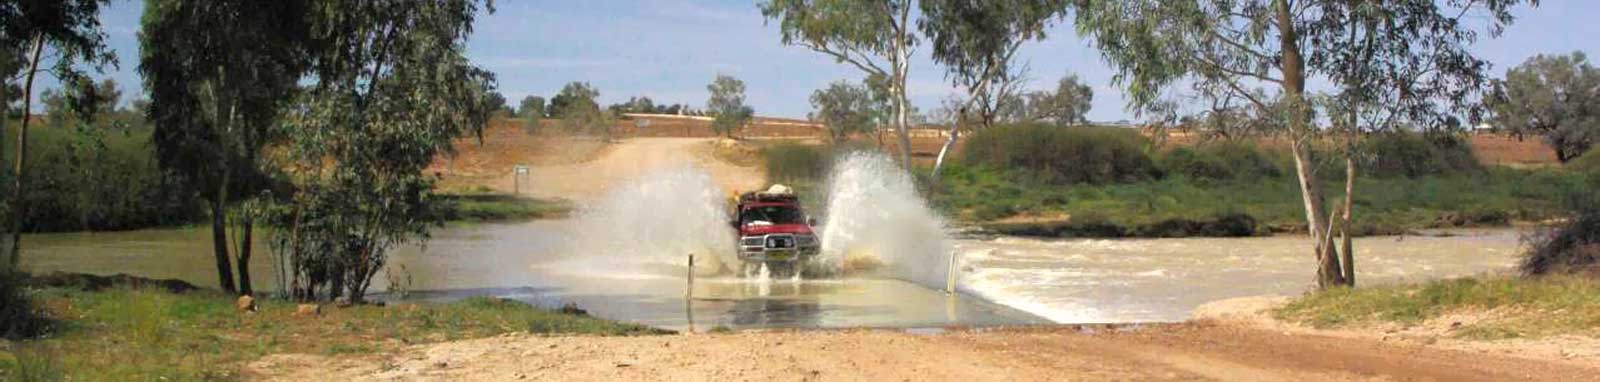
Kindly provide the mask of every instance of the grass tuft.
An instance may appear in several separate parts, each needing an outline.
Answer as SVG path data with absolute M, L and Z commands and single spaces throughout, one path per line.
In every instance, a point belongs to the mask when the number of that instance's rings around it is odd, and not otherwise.
M 1600 337 L 1600 280 L 1573 277 L 1521 278 L 1488 277 L 1441 280 L 1423 283 L 1356 288 L 1340 288 L 1303 296 L 1274 311 L 1273 316 L 1282 320 L 1306 324 L 1319 328 L 1356 327 L 1383 324 L 1417 325 L 1448 314 L 1474 314 L 1483 316 L 1481 320 L 1464 323 L 1452 333 L 1457 337 L 1474 339 L 1537 338 L 1559 335 L 1576 335 Z

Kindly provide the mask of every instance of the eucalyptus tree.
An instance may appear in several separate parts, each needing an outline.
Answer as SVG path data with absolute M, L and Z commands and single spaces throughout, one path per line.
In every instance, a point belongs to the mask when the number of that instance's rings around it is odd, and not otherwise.
M 1056 88 L 1052 91 L 1040 91 L 1030 92 L 1025 95 L 1026 99 L 1027 115 L 1029 119 L 1044 120 L 1065 126 L 1087 123 L 1086 115 L 1091 108 L 1094 95 L 1093 90 L 1090 86 L 1082 83 L 1078 76 L 1070 74 L 1058 80 Z
M 898 134 L 901 162 L 908 171 L 912 168 L 909 129 L 912 110 L 906 91 L 910 61 L 917 39 L 911 23 L 914 4 L 909 0 L 768 0 L 757 5 L 766 20 L 778 20 L 783 44 L 802 46 L 859 69 L 870 78 L 876 78 L 889 101 L 891 120 Z
M 809 116 L 812 121 L 821 122 L 828 128 L 831 142 L 835 144 L 846 142 L 851 134 L 870 131 L 874 115 L 872 96 L 866 86 L 854 84 L 843 79 L 832 83 L 826 88 L 814 91 L 809 98 L 814 110 Z
M 492 74 L 468 62 L 465 44 L 474 19 L 483 8 L 492 12 L 492 5 L 473 0 L 402 1 L 359 1 L 319 0 L 312 8 L 309 20 L 313 48 L 310 83 L 287 119 L 298 192 L 288 208 L 280 210 L 273 222 L 283 232 L 275 246 L 297 261 L 292 282 L 297 298 L 312 298 L 320 289 L 359 303 L 395 246 L 426 238 L 438 221 L 433 208 L 435 178 L 422 172 L 437 156 L 449 154 L 457 137 L 481 133 L 493 111 L 485 95 L 494 90 Z
M 1145 111 L 1162 102 L 1163 93 L 1185 84 L 1202 98 L 1236 97 L 1251 102 L 1260 113 L 1256 117 L 1274 120 L 1289 140 L 1318 271 L 1317 284 L 1323 288 L 1350 283 L 1343 275 L 1353 272 L 1340 263 L 1332 237 L 1334 226 L 1325 206 L 1311 146 L 1321 133 L 1306 84 L 1313 79 L 1322 79 L 1338 88 L 1382 93 L 1353 97 L 1369 107 L 1391 108 L 1419 119 L 1438 112 L 1438 103 L 1454 104 L 1465 100 L 1483 80 L 1486 63 L 1466 51 L 1465 46 L 1475 41 L 1479 33 L 1467 22 L 1481 19 L 1491 34 L 1498 34 L 1512 19 L 1510 11 L 1521 0 L 1406 0 L 1384 1 L 1310 0 L 1132 0 L 1128 1 L 1074 0 L 1077 26 L 1118 70 L 1117 80 L 1127 88 L 1132 106 Z
M 526 131 L 531 133 L 538 131 L 540 122 L 546 115 L 546 109 L 545 98 L 531 95 L 525 97 L 520 101 L 519 106 L 516 110 L 518 116 L 522 118 L 526 127 Z
M 517 110 L 518 115 L 528 118 L 543 118 L 546 113 L 546 102 L 543 97 L 530 95 L 524 97 L 519 103 Z
M 507 100 L 504 95 L 498 92 L 489 92 L 486 96 L 486 101 L 490 106 L 494 113 L 499 116 L 510 117 L 514 115 L 516 111 L 507 102 Z
M 264 147 L 282 139 L 277 130 L 281 113 L 298 90 L 296 84 L 308 68 L 308 27 L 306 21 L 310 4 L 303 0 L 265 2 L 246 0 L 147 0 L 140 34 L 140 72 L 150 99 L 146 112 L 154 127 L 152 137 L 159 166 L 186 179 L 210 205 L 213 252 L 221 289 L 246 294 L 253 293 L 249 271 L 255 215 L 242 210 L 237 219 L 238 250 L 233 260 L 238 276 L 237 288 L 231 270 L 227 221 L 230 210 L 265 191 L 271 182 L 267 174 L 275 171 L 262 159 Z
M 8 207 L 9 219 L 7 230 L 10 234 L 9 258 L 5 269 L 15 269 L 20 263 L 22 232 L 27 205 L 21 202 L 26 181 L 27 136 L 32 118 L 32 96 L 36 79 L 42 70 L 62 83 L 81 81 L 85 75 L 80 68 L 84 63 L 99 71 L 107 65 L 116 66 L 116 59 L 106 44 L 106 36 L 98 19 L 101 7 L 109 0 L 12 0 L 0 5 L 0 55 L 6 56 L 0 59 L 0 75 L 6 79 L 0 87 L 9 90 L 13 78 L 20 78 L 22 97 L 22 116 L 18 126 L 13 167 L 10 174 L 12 182 Z M 9 104 L 9 99 L 0 95 L 0 99 Z
M 549 113 L 551 117 L 560 119 L 561 128 L 569 132 L 590 132 L 609 140 L 612 121 L 598 103 L 599 91 L 587 82 L 574 81 L 569 83 L 555 96 L 551 100 Z
M 1493 111 L 1492 122 L 1498 127 L 1519 135 L 1539 135 L 1553 149 L 1561 162 L 1567 162 L 1584 154 L 1600 140 L 1600 70 L 1593 66 L 1581 51 L 1563 55 L 1538 55 L 1507 71 L 1504 79 L 1497 81 L 1495 95 L 1487 100 Z
M 1016 94 L 1025 77 L 1024 70 L 1013 63 L 1023 43 L 1046 38 L 1044 31 L 1050 21 L 1061 16 L 1066 10 L 1066 0 L 1005 0 L 999 1 L 923 0 L 919 3 L 922 16 L 918 25 L 932 47 L 932 59 L 946 68 L 946 77 L 967 92 L 967 103 L 960 109 L 967 110 L 977 117 L 980 127 L 992 126 L 1005 107 L 1017 107 L 1006 103 L 1018 101 Z M 961 123 L 953 123 L 931 171 L 937 176 L 947 155 L 959 138 Z
M 753 110 L 745 102 L 745 85 L 743 81 L 731 76 L 718 74 L 706 88 L 710 94 L 705 108 L 715 116 L 712 125 L 714 130 L 728 137 L 732 137 L 735 132 L 746 125 L 753 118 Z

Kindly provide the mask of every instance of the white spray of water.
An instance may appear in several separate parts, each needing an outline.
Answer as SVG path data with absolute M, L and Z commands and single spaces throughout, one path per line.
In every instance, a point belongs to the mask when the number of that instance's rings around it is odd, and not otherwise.
M 943 289 L 948 269 L 948 257 L 953 250 L 944 233 L 943 220 L 929 209 L 917 192 L 912 178 L 897 164 L 882 154 L 869 152 L 855 152 L 847 155 L 835 165 L 829 187 L 829 198 L 822 239 L 822 260 L 829 266 L 849 272 L 863 263 L 880 263 L 889 275 L 933 288 Z
M 686 165 L 662 170 L 622 184 L 610 190 L 608 194 L 582 209 L 576 221 L 571 263 L 581 265 L 593 271 L 638 272 L 640 267 L 665 271 L 673 269 L 682 270 L 690 253 L 695 255 L 696 273 L 707 274 L 724 271 L 733 260 L 734 236 L 726 222 L 724 191 L 712 181 L 707 171 L 693 166 Z

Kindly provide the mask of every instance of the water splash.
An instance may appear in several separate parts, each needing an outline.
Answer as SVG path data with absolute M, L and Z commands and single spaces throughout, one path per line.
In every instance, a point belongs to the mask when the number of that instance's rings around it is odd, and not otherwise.
M 948 258 L 953 250 L 944 232 L 943 220 L 929 208 L 917 192 L 914 181 L 899 165 L 880 153 L 868 152 L 853 152 L 836 161 L 829 186 L 829 197 L 823 229 L 821 259 L 827 266 L 847 274 L 877 267 L 889 276 L 906 280 L 932 288 L 944 289 L 948 269 Z
M 657 171 L 615 187 L 608 194 L 583 208 L 576 219 L 570 263 L 599 271 L 632 272 L 645 271 L 651 273 L 682 272 L 687 263 L 687 254 L 695 254 L 695 273 L 700 274 L 723 273 L 736 263 L 732 252 L 735 238 L 726 221 L 726 195 L 705 170 L 690 164 Z

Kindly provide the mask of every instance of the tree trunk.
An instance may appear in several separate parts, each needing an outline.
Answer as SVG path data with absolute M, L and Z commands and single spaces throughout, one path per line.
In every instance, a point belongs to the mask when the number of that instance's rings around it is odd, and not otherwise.
M 1347 153 L 1345 160 L 1346 166 L 1345 196 L 1340 225 L 1341 244 L 1340 249 L 1342 250 L 1340 260 L 1343 270 L 1342 278 L 1346 286 L 1354 287 L 1356 282 L 1353 255 L 1353 241 L 1350 234 L 1350 226 L 1352 218 L 1353 202 L 1353 196 L 1355 187 L 1356 167 L 1353 153 Z
M 1310 125 L 1310 117 L 1306 112 L 1304 63 L 1299 50 L 1297 32 L 1294 28 L 1291 11 L 1287 0 L 1276 0 L 1273 9 L 1280 37 L 1281 54 L 1280 67 L 1284 94 L 1290 108 L 1290 136 L 1293 141 L 1291 149 L 1308 225 L 1309 236 L 1314 240 L 1314 256 L 1318 260 L 1317 283 L 1320 290 L 1341 284 L 1342 271 L 1337 258 L 1327 247 L 1325 229 L 1330 229 L 1319 182 L 1316 176 L 1309 144 L 1315 133 Z
M 237 292 L 230 267 L 230 260 L 226 230 L 226 193 L 228 181 L 228 175 L 224 174 L 222 183 L 218 188 L 217 193 L 212 199 L 212 235 L 215 264 L 218 272 L 219 284 L 223 291 L 233 295 Z
M 911 143 L 909 135 L 909 103 L 906 86 L 909 64 L 909 39 L 907 35 L 910 27 L 909 20 L 909 6 L 902 6 L 898 22 L 899 27 L 893 45 L 892 75 L 890 79 L 891 83 L 891 94 L 894 98 L 895 104 L 895 121 L 900 140 L 902 165 L 908 174 L 913 173 L 912 152 Z
M 959 138 L 959 123 L 953 123 L 948 135 L 947 140 L 941 148 L 936 159 L 931 175 L 933 180 L 938 180 L 943 165 L 948 155 L 953 149 Z
M 242 217 L 241 232 L 236 233 L 240 238 L 240 244 L 236 265 L 238 276 L 238 288 L 240 294 L 249 295 L 253 295 L 253 289 L 250 275 L 249 266 L 252 254 L 252 243 L 253 217 L 247 215 Z
M 896 86 L 895 117 L 900 149 L 900 154 L 902 165 L 908 172 L 912 171 L 913 167 L 911 151 L 911 143 L 909 135 L 909 123 L 907 105 L 908 101 L 905 98 L 903 84 L 903 79 L 898 81 L 902 84 Z
M 12 218 L 9 269 L 14 270 L 20 270 L 20 265 L 22 233 L 22 226 L 26 216 L 26 204 L 22 200 L 26 176 L 24 171 L 26 161 L 28 128 L 32 118 L 31 105 L 34 84 L 44 43 L 43 33 L 34 35 L 34 44 L 26 77 L 24 91 L 23 118 L 19 125 L 13 174 L 14 178 L 11 199 L 11 210 Z

